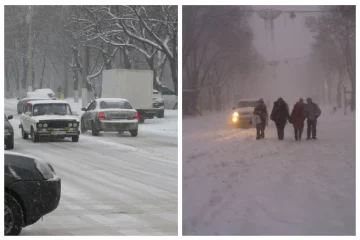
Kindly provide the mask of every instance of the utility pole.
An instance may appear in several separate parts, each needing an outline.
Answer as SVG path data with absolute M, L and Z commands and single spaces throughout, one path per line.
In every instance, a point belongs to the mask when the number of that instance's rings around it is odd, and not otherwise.
M 32 6 L 29 6 L 29 13 L 28 17 L 29 27 L 29 31 L 28 50 L 28 61 L 27 80 L 27 90 L 28 92 L 32 92 L 33 91 L 32 87 L 33 81 L 33 75 L 32 56 L 32 49 L 33 45 L 32 32 Z
M 88 75 L 89 57 L 89 48 L 88 46 L 84 46 L 83 55 L 83 67 L 82 71 L 83 71 L 82 77 L 83 75 L 82 90 L 82 106 L 86 108 L 87 104 L 88 98 L 87 100 L 88 93 L 87 86 L 88 84 L 87 79 Z

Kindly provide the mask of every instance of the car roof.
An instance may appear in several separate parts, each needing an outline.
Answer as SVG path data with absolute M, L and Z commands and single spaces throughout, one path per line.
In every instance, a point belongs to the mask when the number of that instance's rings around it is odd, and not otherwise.
M 124 101 L 128 101 L 127 99 L 121 98 L 99 98 L 95 100 L 99 101 L 103 101 L 107 102 L 105 101 L 111 102 Z
M 45 91 L 49 92 L 53 92 L 53 90 L 49 88 L 43 88 L 41 89 L 36 89 L 35 92 L 47 92 Z
M 36 100 L 38 101 L 30 102 L 30 103 L 34 104 L 32 105 L 41 104 L 68 104 L 68 102 L 61 100 Z
M 37 159 L 39 158 L 30 155 L 17 152 L 11 151 L 12 152 L 8 151 L 7 151 L 6 150 L 5 155 L 9 155 L 18 156 L 30 158 Z

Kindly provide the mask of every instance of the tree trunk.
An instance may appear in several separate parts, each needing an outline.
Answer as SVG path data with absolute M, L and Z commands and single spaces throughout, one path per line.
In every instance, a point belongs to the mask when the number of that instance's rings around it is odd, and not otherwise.
M 73 76 L 74 92 L 74 102 L 78 102 L 79 95 L 78 88 L 79 83 L 77 82 L 79 82 L 78 79 L 78 72 L 76 68 L 72 68 L 73 72 Z
M 339 78 L 337 85 L 337 94 L 336 96 L 337 106 L 339 109 L 342 108 L 342 93 L 341 95 L 342 91 L 342 82 Z
M 351 81 L 351 89 L 352 87 L 351 95 L 350 110 L 353 111 L 356 109 L 356 85 L 355 81 Z
M 63 72 L 64 76 L 64 98 L 67 98 L 68 96 L 68 92 L 69 88 L 68 86 L 69 82 L 67 81 L 69 81 L 68 74 L 68 66 L 69 68 L 66 56 L 64 56 L 64 74 Z
M 43 80 L 44 74 L 46 63 L 46 55 L 44 55 L 42 70 L 42 72 L 40 76 L 40 80 L 39 87 L 40 89 L 43 88 Z
M 28 67 L 28 63 L 26 59 L 23 59 L 23 72 L 22 77 L 21 86 L 25 93 L 26 91 L 27 93 L 27 75 Z

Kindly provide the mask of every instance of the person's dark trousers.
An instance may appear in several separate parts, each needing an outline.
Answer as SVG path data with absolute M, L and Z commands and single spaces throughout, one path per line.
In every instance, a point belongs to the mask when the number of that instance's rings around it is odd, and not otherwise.
M 257 133 L 257 135 L 256 139 L 264 138 L 265 124 L 264 122 L 261 123 L 256 125 Z
M 299 128 L 295 128 L 294 126 L 295 140 L 301 140 L 303 130 L 304 126 L 303 125 Z
M 307 120 L 307 139 L 310 139 L 312 134 L 312 138 L 315 139 L 316 139 L 316 130 L 317 120 Z
M 276 122 L 277 133 L 278 137 L 279 140 L 283 140 L 284 138 L 284 130 L 286 123 L 287 122 Z

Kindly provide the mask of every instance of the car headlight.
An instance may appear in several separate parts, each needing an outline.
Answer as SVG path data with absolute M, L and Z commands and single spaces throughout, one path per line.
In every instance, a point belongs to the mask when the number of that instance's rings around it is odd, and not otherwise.
M 73 126 L 74 127 L 76 128 L 78 125 L 77 123 L 74 123 Z
M 38 124 L 38 126 L 40 129 L 43 125 L 42 124 Z
M 239 117 L 239 113 L 237 112 L 235 112 L 231 115 L 234 117 Z
M 48 127 L 48 125 L 49 124 L 45 123 L 43 125 L 44 128 Z
M 238 119 L 237 117 L 233 117 L 232 120 L 233 123 L 235 123 L 239 120 Z
M 34 159 L 35 161 L 35 165 L 38 170 L 44 178 L 45 180 L 50 179 L 55 177 L 55 172 L 50 164 L 47 163 L 36 159 Z
M 71 127 L 72 127 L 72 123 L 69 123 L 68 126 Z

